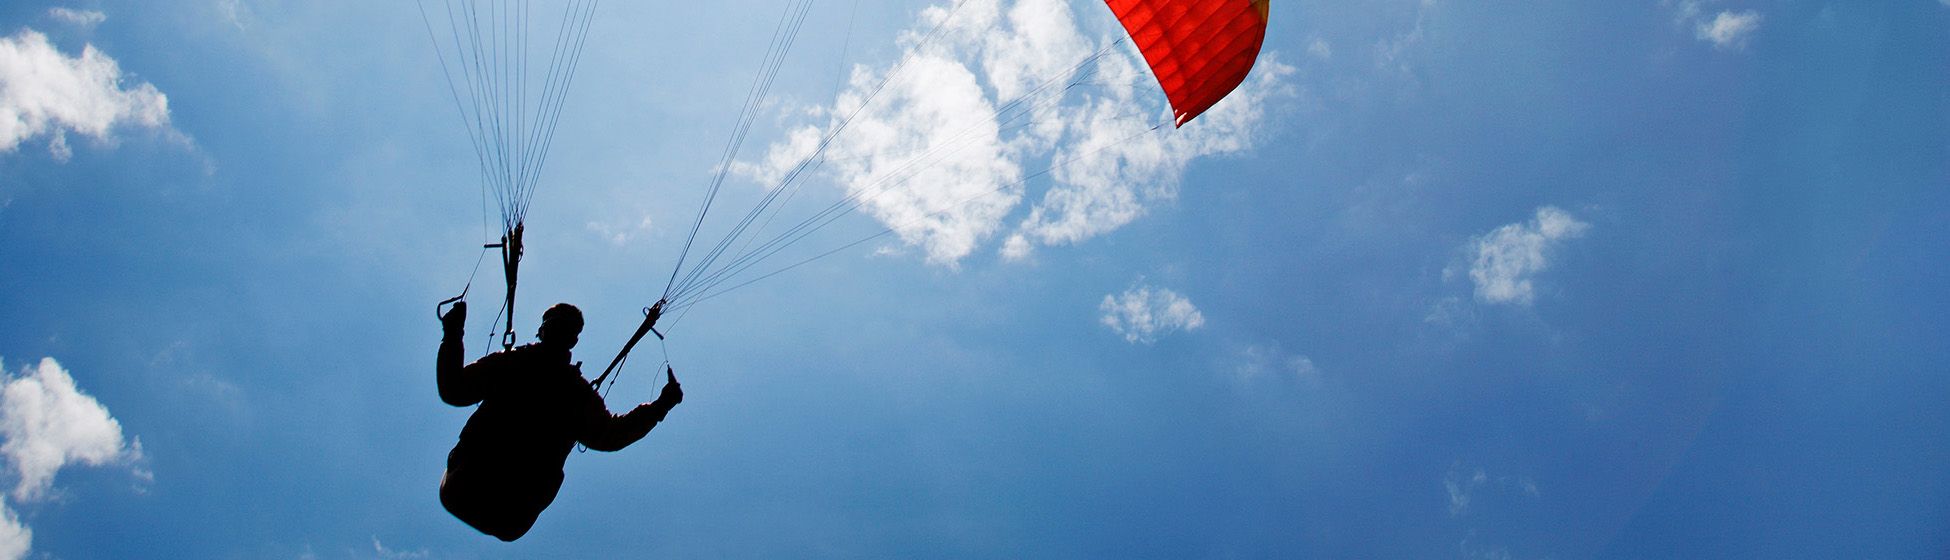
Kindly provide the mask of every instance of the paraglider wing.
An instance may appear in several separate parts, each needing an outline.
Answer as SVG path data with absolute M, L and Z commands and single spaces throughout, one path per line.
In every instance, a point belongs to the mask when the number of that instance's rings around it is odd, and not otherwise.
M 1105 0 L 1143 55 L 1166 94 L 1175 114 L 1175 125 L 1181 127 L 1224 97 L 1242 82 L 1254 63 L 1265 35 L 1269 0 Z

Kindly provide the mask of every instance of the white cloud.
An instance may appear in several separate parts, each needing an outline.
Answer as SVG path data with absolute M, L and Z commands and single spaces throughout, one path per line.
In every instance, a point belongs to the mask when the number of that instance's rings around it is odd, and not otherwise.
M 90 28 L 105 21 L 106 16 L 103 12 L 90 10 L 78 10 L 61 7 L 49 9 L 48 15 L 54 19 L 85 28 Z
M 119 424 L 99 402 L 78 390 L 71 375 L 51 358 L 43 358 L 37 366 L 22 369 L 18 377 L 0 372 L 0 435 L 5 441 L 0 446 L 0 455 L 19 480 L 10 496 L 13 502 L 34 502 L 45 498 L 59 469 L 71 464 L 103 465 L 133 463 L 141 458 L 140 441 L 124 442 Z M 22 523 L 10 504 L 0 502 L 0 560 L 25 559 L 31 549 L 32 531 Z M 147 479 L 148 473 L 138 470 L 136 476 Z
M 1732 11 L 1722 10 L 1715 13 L 1704 7 L 1702 0 L 1681 0 L 1675 3 L 1670 0 L 1665 0 L 1661 3 L 1674 8 L 1674 25 L 1682 29 L 1691 28 L 1696 39 L 1712 44 L 1716 49 L 1731 50 L 1743 48 L 1748 40 L 1759 28 L 1763 18 L 1757 10 Z
M 1713 43 L 1716 48 L 1737 48 L 1743 46 L 1749 36 L 1759 28 L 1761 21 L 1760 13 L 1750 10 L 1740 12 L 1722 11 L 1712 19 L 1697 22 L 1695 29 L 1696 38 Z
M 1470 542 L 1470 538 L 1474 536 L 1473 530 L 1470 535 L 1465 537 L 1459 544 L 1459 549 L 1465 559 L 1476 560 L 1516 560 L 1506 547 L 1493 547 L 1485 545 L 1475 545 Z
M 1016 235 L 1046 245 L 1075 243 L 1116 229 L 1142 216 L 1152 206 L 1175 199 L 1178 182 L 1187 164 L 1200 157 L 1241 152 L 1250 148 L 1268 97 L 1292 95 L 1279 81 L 1294 70 L 1264 55 L 1258 72 L 1222 102 L 1173 135 L 1145 134 L 1148 123 L 1116 118 L 1137 108 L 1136 91 L 1126 90 L 1119 96 L 1102 99 L 1085 108 L 1084 125 L 1072 131 L 1074 142 L 1058 149 L 1054 159 L 1068 163 L 1054 172 L 1055 184 L 1018 228 Z M 1005 252 L 1006 257 L 1021 258 L 1024 252 Z
M 849 194 L 865 201 L 865 209 L 910 244 L 924 247 L 931 263 L 952 263 L 971 252 L 981 240 L 998 229 L 1000 220 L 1020 199 L 1019 189 L 1008 186 L 1019 180 L 1023 172 L 1001 139 L 999 123 L 987 116 L 995 112 L 974 75 L 965 65 L 944 57 L 923 55 L 909 61 L 902 78 L 883 92 L 877 109 L 862 116 L 828 149 L 829 167 L 841 176 Z M 854 74 L 853 90 L 841 98 L 841 105 L 858 105 L 865 97 L 853 97 L 879 78 L 863 70 Z
M 12 36 L 0 39 L 0 153 L 11 152 L 27 139 L 50 134 L 50 151 L 60 160 L 70 153 L 65 134 L 70 130 L 105 142 L 113 142 L 112 131 L 120 125 L 167 129 L 169 118 L 166 96 L 146 82 L 124 87 L 125 76 L 115 61 L 88 44 L 78 58 L 59 53 L 44 34 L 26 28 Z
M 42 498 L 50 488 L 57 470 L 72 464 L 101 465 L 130 463 L 141 458 L 139 440 L 125 443 L 120 425 L 103 405 L 77 388 L 72 377 L 53 358 L 43 358 L 37 366 L 23 369 L 18 377 L 6 375 L 0 389 L 0 436 L 6 439 L 0 446 L 0 454 L 19 477 L 11 496 L 16 501 L 34 501 Z
M 1475 515 L 1495 520 L 1499 523 L 1508 523 L 1512 518 L 1510 514 L 1518 508 L 1527 509 L 1542 496 L 1538 484 L 1530 477 L 1502 475 L 1492 477 L 1486 469 L 1479 467 L 1466 467 L 1459 461 L 1453 464 L 1443 480 L 1451 517 L 1472 525 L 1468 519 L 1479 510 L 1488 515 Z M 1514 558 L 1508 547 L 1495 544 L 1479 544 L 1477 531 L 1472 527 L 1458 545 L 1463 558 L 1491 560 L 1510 560 Z
M 1323 39 L 1317 36 L 1310 38 L 1307 53 L 1320 60 L 1324 61 L 1332 59 L 1332 50 L 1330 45 Z
M 427 558 L 431 555 L 431 551 L 423 548 L 415 551 L 403 551 L 393 550 L 385 547 L 375 535 L 372 539 L 373 551 L 379 558 L 394 559 L 410 559 Z
M 1287 353 L 1277 343 L 1266 346 L 1253 345 L 1245 347 L 1240 353 L 1235 368 L 1240 381 L 1247 381 L 1270 376 L 1279 376 L 1308 381 L 1318 381 L 1321 372 L 1308 356 Z
M 904 63 L 885 88 L 873 93 L 890 70 L 857 67 L 835 103 L 815 111 L 827 124 L 799 128 L 771 146 L 758 163 L 734 163 L 733 170 L 772 186 L 818 148 L 821 139 L 864 103 L 869 103 L 826 148 L 822 173 L 830 173 L 874 218 L 896 230 L 905 243 L 923 248 L 930 262 L 951 266 L 1006 228 L 1003 222 L 1026 197 L 1023 180 L 1049 166 L 1052 185 L 1003 243 L 1002 253 L 1009 258 L 1026 257 L 1037 244 L 1072 243 L 1114 230 L 1175 196 L 1179 175 L 1192 158 L 1248 150 L 1266 99 L 1291 93 L 1279 80 L 1294 70 L 1263 55 L 1257 72 L 1238 91 L 1175 134 L 1156 134 L 1151 127 L 1169 118 L 1153 80 L 1133 51 L 1117 48 L 1095 62 L 1094 75 L 1111 84 L 1072 89 L 1062 87 L 1085 60 L 1116 38 L 1110 34 L 1092 40 L 1079 26 L 1068 3 L 1058 0 L 969 0 L 953 10 L 938 6 L 924 10 L 917 28 L 901 35 Z M 1034 111 L 1026 126 L 1019 120 L 1025 107 Z M 928 41 L 929 32 L 946 22 L 939 35 Z
M 602 221 L 590 221 L 586 223 L 586 228 L 614 245 L 620 246 L 627 244 L 638 236 L 652 231 L 654 223 L 651 216 L 646 213 L 633 224 L 627 222 L 617 223 Z
M 1505 475 L 1492 478 L 1484 468 L 1465 468 L 1457 462 L 1444 477 L 1444 487 L 1447 494 L 1450 514 L 1455 517 L 1463 517 L 1469 513 L 1480 489 L 1492 489 L 1491 498 L 1510 498 L 1518 496 L 1535 499 L 1541 497 L 1540 488 L 1534 480 L 1526 476 L 1513 477 Z
M 1423 45 L 1428 41 L 1427 29 L 1438 8 L 1436 0 L 1421 0 L 1415 10 L 1415 20 L 1409 30 L 1378 41 L 1374 47 L 1376 69 L 1403 74 L 1412 74 L 1418 58 L 1425 56 Z
M 1504 225 L 1483 236 L 1472 239 L 1466 249 L 1473 259 L 1468 273 L 1474 284 L 1476 299 L 1490 303 L 1511 303 L 1528 306 L 1534 296 L 1532 276 L 1549 268 L 1548 253 L 1564 240 L 1581 237 L 1591 224 L 1576 221 L 1567 212 L 1552 206 L 1538 208 L 1535 218 L 1529 222 Z
M 1424 318 L 1425 323 L 1448 326 L 1453 325 L 1460 321 L 1469 317 L 1469 310 L 1458 297 L 1446 297 L 1437 301 L 1433 308 Z M 1445 268 L 1444 273 L 1445 279 L 1451 277 L 1454 270 Z
M 1477 488 L 1484 486 L 1488 480 L 1487 472 L 1479 468 L 1470 473 L 1466 473 L 1459 468 L 1455 468 L 1445 475 L 1444 483 L 1449 499 L 1449 511 L 1452 516 L 1460 517 L 1466 514 L 1470 505 L 1472 492 Z
M 243 4 L 241 0 L 221 0 L 217 5 L 218 14 L 225 22 L 229 23 L 241 31 L 249 28 L 247 21 L 251 19 L 251 12 L 249 6 Z
M 20 522 L 16 514 L 8 507 L 0 504 L 0 560 L 18 560 L 26 558 L 31 547 L 32 531 Z
M 1170 290 L 1143 285 L 1141 280 L 1120 295 L 1105 295 L 1099 308 L 1104 314 L 1100 321 L 1130 342 L 1152 344 L 1160 336 L 1178 330 L 1196 330 L 1204 325 L 1204 317 L 1188 299 Z
M 1698 0 L 1684 0 L 1677 4 L 1674 20 L 1675 25 L 1684 25 L 1698 16 L 1702 10 Z
M 73 154 L 71 146 L 67 143 L 65 130 L 57 128 L 52 131 L 48 145 L 50 155 L 57 161 L 62 162 L 66 162 L 70 160 Z

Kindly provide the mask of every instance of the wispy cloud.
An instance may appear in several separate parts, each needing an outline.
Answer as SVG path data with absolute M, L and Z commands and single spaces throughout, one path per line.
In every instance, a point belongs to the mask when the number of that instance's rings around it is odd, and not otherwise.
M 1740 12 L 1722 11 L 1710 20 L 1701 20 L 1696 24 L 1695 34 L 1698 39 L 1710 42 L 1717 48 L 1727 49 L 1743 47 L 1748 39 L 1760 27 L 1761 17 L 1758 12 L 1751 10 Z
M 1470 505 L 1472 491 L 1486 484 L 1488 480 L 1487 472 L 1479 468 L 1470 473 L 1457 468 L 1452 470 L 1444 477 L 1444 486 L 1449 499 L 1449 511 L 1452 516 L 1460 517 L 1466 514 Z
M 1318 382 L 1320 371 L 1310 358 L 1304 355 L 1290 354 L 1275 343 L 1268 345 L 1248 345 L 1241 350 L 1236 361 L 1235 370 L 1240 381 L 1244 382 L 1262 378 L 1281 377 Z
M 1151 287 L 1143 284 L 1141 277 L 1138 282 L 1121 294 L 1106 295 L 1100 304 L 1101 322 L 1132 343 L 1151 344 L 1164 334 L 1180 330 L 1197 330 L 1204 325 L 1204 317 L 1188 299 L 1168 289 Z
M 106 16 L 103 12 L 90 10 L 79 10 L 62 7 L 56 7 L 49 10 L 48 14 L 50 18 L 85 28 L 91 28 L 106 20 Z
M 1379 41 L 1374 48 L 1376 68 L 1384 71 L 1407 74 L 1413 71 L 1413 61 L 1417 58 L 1427 41 L 1427 29 L 1430 21 L 1438 7 L 1436 0 L 1422 0 L 1416 8 L 1414 24 L 1408 30 Z
M 18 376 L 0 373 L 0 435 L 5 441 L 0 446 L 0 455 L 19 480 L 9 497 L 15 503 L 45 500 L 57 471 L 69 465 L 131 465 L 142 458 L 139 440 L 124 441 L 120 425 L 98 401 L 78 389 L 71 375 L 52 358 L 43 358 L 36 366 L 24 368 Z M 0 560 L 25 558 L 31 546 L 32 531 L 22 523 L 9 504 L 0 504 Z M 146 477 L 147 473 L 137 470 L 136 475 Z
M 1288 93 L 1280 79 L 1293 71 L 1264 55 L 1255 75 L 1233 95 L 1184 128 L 1167 135 L 1153 128 L 1169 116 L 1143 62 L 1127 49 L 1112 49 L 1091 66 L 1079 67 L 1115 39 L 1111 34 L 1093 38 L 1080 27 L 1068 3 L 1058 0 L 970 0 L 953 9 L 937 6 L 923 11 L 918 27 L 902 34 L 903 56 L 897 76 L 876 90 L 891 70 L 855 67 L 847 88 L 833 103 L 813 112 L 827 124 L 797 128 L 771 147 L 758 162 L 734 164 L 733 170 L 772 185 L 817 148 L 820 139 L 858 108 L 866 106 L 826 148 L 822 172 L 831 174 L 868 214 L 897 231 L 904 243 L 923 248 L 930 262 L 951 266 L 1006 229 L 1004 221 L 1029 195 L 1022 183 L 1047 168 L 1052 185 L 1008 236 L 1001 249 L 1007 258 L 1027 257 L 1036 245 L 1072 243 L 1117 229 L 1173 197 L 1184 166 L 1194 158 L 1248 150 L 1267 99 Z M 1061 87 L 1081 68 L 1095 71 L 1089 88 Z
M 1307 51 L 1309 55 L 1319 60 L 1324 61 L 1331 60 L 1333 56 L 1333 50 L 1328 42 L 1318 36 L 1314 36 L 1310 38 Z
M 1527 476 L 1514 477 L 1506 475 L 1492 478 L 1484 468 L 1464 468 L 1461 463 L 1456 463 L 1444 477 L 1444 488 L 1448 497 L 1449 511 L 1452 517 L 1464 517 L 1470 512 L 1476 495 L 1482 489 L 1494 489 L 1493 495 L 1500 495 L 1506 497 L 1521 497 L 1534 499 L 1541 497 L 1541 492 L 1536 482 Z
M 12 36 L 0 39 L 0 153 L 12 152 L 25 140 L 48 134 L 50 153 L 64 162 L 71 153 L 65 134 L 71 130 L 103 142 L 114 142 L 112 131 L 124 125 L 168 130 L 169 116 L 166 96 L 148 82 L 125 86 L 125 76 L 115 61 L 88 44 L 77 58 L 60 53 L 43 34 L 26 28 Z
M 1682 0 L 1675 5 L 1674 24 L 1683 26 L 1697 18 L 1702 9 L 1698 0 Z
M 1465 249 L 1472 260 L 1468 273 L 1474 284 L 1476 299 L 1487 303 L 1529 305 L 1534 297 L 1532 276 L 1549 268 L 1549 253 L 1565 240 L 1580 237 L 1590 228 L 1590 224 L 1577 221 L 1568 213 L 1551 205 L 1538 208 L 1535 218 L 1527 223 L 1515 223 L 1502 226 L 1485 235 L 1472 239 Z
M 646 213 L 638 218 L 634 223 L 630 223 L 627 219 L 619 222 L 595 221 L 587 221 L 586 228 L 614 245 L 624 245 L 641 235 L 652 231 L 654 223 L 651 216 Z
M 241 31 L 249 27 L 248 22 L 251 18 L 251 12 L 248 5 L 243 4 L 241 0 L 220 0 L 217 4 L 218 14 L 223 20 Z
M 1448 500 L 1450 516 L 1468 524 L 1471 517 L 1488 518 L 1506 524 L 1514 505 L 1532 503 L 1542 496 L 1537 482 L 1527 476 L 1492 475 L 1482 467 L 1466 468 L 1460 461 L 1455 463 L 1444 477 L 1443 484 Z M 1458 545 L 1463 558 L 1491 560 L 1511 560 L 1517 557 L 1511 553 L 1509 547 L 1494 543 L 1482 543 L 1476 530 L 1472 527 Z M 1484 510 L 1487 515 L 1477 514 L 1478 510 Z
M 374 552 L 379 558 L 390 559 L 412 559 L 427 558 L 431 556 L 431 551 L 423 548 L 418 550 L 410 551 L 402 551 L 389 549 L 382 544 L 376 536 L 373 536 L 372 541 Z

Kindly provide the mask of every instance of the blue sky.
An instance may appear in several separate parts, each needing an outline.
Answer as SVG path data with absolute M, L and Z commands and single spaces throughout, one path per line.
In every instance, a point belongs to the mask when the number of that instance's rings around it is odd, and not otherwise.
M 563 492 L 526 538 L 504 545 L 453 520 L 436 500 L 443 460 L 468 412 L 437 400 L 431 366 L 440 331 L 430 308 L 465 285 L 486 238 L 478 168 L 417 9 L 410 2 L 11 2 L 0 9 L 0 482 L 0 558 L 1012 557 L 1103 558 L 1940 558 L 1950 553 L 1950 265 L 1950 4 L 1935 0 L 1864 2 L 1689 0 L 1517 6 L 1426 0 L 1274 3 L 1264 56 L 1245 89 L 1183 130 L 1132 137 L 1088 126 L 984 135 L 761 269 L 772 270 L 898 224 L 902 235 L 878 238 L 696 305 L 664 347 L 642 346 L 608 399 L 616 411 L 653 397 L 666 350 L 688 397 L 648 439 L 621 452 L 571 455 Z M 784 2 L 734 1 L 601 6 L 531 210 L 517 323 L 525 338 L 547 303 L 573 301 L 589 316 L 577 359 L 604 364 L 661 292 Z M 1088 53 L 1118 31 L 1100 3 L 1019 0 L 1032 18 L 972 10 L 880 110 L 837 143 L 796 203 L 825 204 L 890 167 L 951 117 L 976 120 L 1040 54 Z M 727 181 L 721 208 L 749 209 L 776 153 L 791 162 L 797 137 L 827 130 L 837 103 L 886 72 L 929 22 L 931 2 L 817 3 Z M 1126 79 L 1066 98 L 1050 124 L 1105 106 L 1163 113 L 1162 96 Z M 500 288 L 489 263 L 474 284 L 469 354 L 480 354 Z M 999 192 L 917 223 L 920 202 Z M 1009 181 L 1071 157 L 1109 154 L 1019 183 Z

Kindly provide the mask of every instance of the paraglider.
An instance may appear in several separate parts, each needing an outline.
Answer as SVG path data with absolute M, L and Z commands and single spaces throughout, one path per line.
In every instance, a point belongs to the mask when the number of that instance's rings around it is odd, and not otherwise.
M 516 346 L 513 316 L 528 206 L 532 199 L 594 14 L 595 0 L 565 0 L 546 73 L 539 73 L 540 89 L 531 88 L 528 43 L 532 33 L 527 0 L 463 0 L 446 3 L 446 24 L 440 33 L 422 6 L 422 14 L 480 164 L 485 199 L 490 193 L 500 209 L 499 240 L 482 249 L 499 249 L 507 288 L 502 310 L 508 320 L 498 339 L 503 349 L 463 366 L 467 289 L 436 307 L 444 335 L 438 351 L 436 378 L 441 401 L 456 407 L 476 406 L 449 455 L 439 488 L 440 502 L 451 514 L 473 528 L 507 542 L 524 536 L 560 491 L 566 457 L 577 444 L 600 451 L 617 451 L 645 437 L 684 396 L 671 368 L 666 367 L 667 381 L 657 399 L 617 416 L 609 412 L 596 384 L 583 378 L 578 364 L 570 361 L 583 326 L 582 312 L 573 306 L 559 303 L 545 312 L 533 344 Z M 657 307 L 646 311 L 646 328 L 655 323 Z
M 438 353 L 437 376 L 440 399 L 454 407 L 479 406 L 466 423 L 450 453 L 440 486 L 440 500 L 446 509 L 468 525 L 504 541 L 516 540 L 528 531 L 562 486 L 564 462 L 576 443 L 598 451 L 618 451 L 639 440 L 660 423 L 684 395 L 671 370 L 667 369 L 668 381 L 655 401 L 638 405 L 624 415 L 611 414 L 590 381 L 584 379 L 571 354 L 584 322 L 579 309 L 563 302 L 546 310 L 535 343 L 488 355 L 462 367 L 465 302 L 459 302 L 441 319 L 445 333 Z

